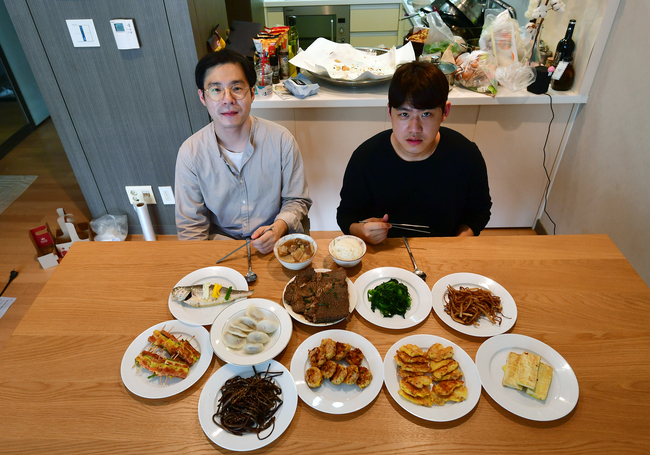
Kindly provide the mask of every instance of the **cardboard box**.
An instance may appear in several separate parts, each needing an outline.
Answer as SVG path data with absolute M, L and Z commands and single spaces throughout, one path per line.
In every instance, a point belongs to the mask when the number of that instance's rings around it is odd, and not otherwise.
M 80 241 L 91 241 L 90 227 L 88 223 L 76 223 L 73 214 L 66 214 L 63 208 L 58 208 L 57 213 L 59 214 L 58 223 L 60 227 L 57 231 L 55 241 L 56 248 L 60 256 L 63 258 L 73 243 Z
M 43 269 L 46 269 L 58 265 L 59 257 L 56 249 L 54 240 L 48 225 L 47 224 L 34 228 L 29 231 L 29 236 L 36 250 L 37 258 Z

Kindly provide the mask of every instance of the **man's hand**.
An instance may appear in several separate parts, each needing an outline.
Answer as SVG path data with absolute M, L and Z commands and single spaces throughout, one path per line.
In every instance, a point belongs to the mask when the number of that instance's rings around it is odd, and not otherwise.
M 380 243 L 387 238 L 388 230 L 392 227 L 390 223 L 388 223 L 388 214 L 386 214 L 381 218 L 367 218 L 364 223 L 353 223 L 350 227 L 350 233 L 362 239 L 367 243 L 376 244 Z
M 474 236 L 474 232 L 473 231 L 469 226 L 465 225 L 460 225 L 457 231 L 457 236 Z
M 266 254 L 272 251 L 275 243 L 282 237 L 285 235 L 288 230 L 287 224 L 283 220 L 279 220 L 268 226 L 261 226 L 252 233 L 251 240 L 251 245 L 261 253 Z M 270 229 L 266 233 L 262 234 L 266 229 Z

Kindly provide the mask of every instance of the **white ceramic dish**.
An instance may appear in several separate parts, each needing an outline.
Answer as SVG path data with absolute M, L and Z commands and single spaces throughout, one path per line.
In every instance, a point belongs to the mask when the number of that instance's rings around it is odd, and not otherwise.
M 270 436 L 262 440 L 258 439 L 257 434 L 247 434 L 240 436 L 234 435 L 224 430 L 215 424 L 212 418 L 216 411 L 218 402 L 221 395 L 220 391 L 226 381 L 235 376 L 249 377 L 254 374 L 251 366 L 225 365 L 215 372 L 207 381 L 201 393 L 198 408 L 199 421 L 203 430 L 211 441 L 223 448 L 235 451 L 249 451 L 258 449 L 266 446 L 279 438 L 291 423 L 297 407 L 297 393 L 293 378 L 287 369 L 281 363 L 271 360 L 255 367 L 258 373 L 266 372 L 268 366 L 270 372 L 282 371 L 283 375 L 273 378 L 282 390 L 281 396 L 283 403 L 276 413 L 275 427 Z M 262 437 L 268 433 L 263 432 Z
M 243 276 L 238 272 L 230 268 L 218 266 L 211 266 L 194 271 L 182 278 L 175 286 L 188 286 L 206 283 L 204 282 L 218 283 L 226 287 L 232 286 L 234 289 L 247 291 L 249 289 L 248 284 Z M 175 318 L 188 324 L 201 325 L 210 325 L 221 312 L 233 303 L 230 303 L 202 308 L 196 308 L 172 299 L 170 289 L 170 295 L 168 299 L 168 304 L 170 311 Z
M 317 252 L 318 247 L 316 241 L 307 235 L 303 234 L 289 234 L 279 239 L 275 244 L 273 249 L 276 259 L 280 262 L 282 266 L 290 270 L 300 270 L 305 268 L 311 264 Z M 280 257 L 278 253 L 278 246 L 286 242 L 295 238 L 299 238 L 310 242 L 314 249 L 314 253 L 307 261 L 299 262 L 299 263 L 283 261 Z
M 432 305 L 430 289 L 424 281 L 413 273 L 404 269 L 392 267 L 381 267 L 369 271 L 360 276 L 355 282 L 358 296 L 357 311 L 363 318 L 378 326 L 391 329 L 401 329 L 413 327 L 426 320 L 431 310 Z M 383 317 L 379 311 L 372 311 L 370 302 L 368 298 L 368 291 L 387 281 L 391 278 L 395 278 L 406 285 L 412 300 L 411 307 L 406 313 L 404 318 L 397 315 L 389 318 Z
M 363 408 L 371 403 L 381 390 L 383 383 L 383 365 L 381 357 L 376 348 L 365 338 L 353 332 L 342 330 L 326 330 L 315 334 L 305 340 L 294 353 L 291 363 L 291 373 L 295 381 L 299 397 L 307 404 L 318 411 L 330 414 L 345 414 L 354 412 Z M 364 354 L 362 365 L 370 370 L 373 376 L 371 384 L 364 389 L 360 389 L 357 385 L 342 384 L 337 386 L 325 379 L 320 387 L 312 389 L 305 382 L 304 373 L 310 366 L 308 351 L 321 344 L 321 340 L 329 338 L 337 342 L 348 343 L 354 348 L 359 348 Z M 344 361 L 341 365 L 348 365 Z
M 270 300 L 257 298 L 250 298 L 231 305 L 218 315 L 211 327 L 210 334 L 210 343 L 216 355 L 227 363 L 243 366 L 255 365 L 271 360 L 285 349 L 292 335 L 292 319 L 281 305 Z M 223 342 L 223 334 L 230 322 L 246 314 L 246 310 L 249 305 L 254 305 L 265 313 L 265 319 L 278 323 L 278 329 L 270 335 L 270 341 L 265 344 L 264 350 L 260 353 L 252 355 L 245 354 L 240 350 L 229 349 Z
M 490 338 L 479 347 L 476 357 L 476 364 L 481 381 L 486 391 L 497 403 L 510 412 L 524 418 L 537 421 L 550 421 L 564 417 L 572 411 L 578 402 L 579 394 L 579 388 L 576 376 L 568 362 L 557 352 L 549 346 L 542 342 L 530 337 L 514 334 L 505 334 Z M 538 400 L 521 391 L 510 388 L 504 387 L 502 383 L 504 373 L 502 367 L 506 364 L 508 353 L 513 352 L 521 354 L 524 350 L 541 356 L 543 362 L 553 367 L 553 375 L 549 391 L 545 401 Z
M 282 295 L 282 301 L 285 309 L 296 321 L 313 326 L 329 326 L 337 323 L 343 320 L 345 318 L 329 323 L 314 323 L 309 321 L 301 314 L 295 313 L 289 303 L 284 300 L 284 296 L 287 286 L 295 280 L 294 276 L 285 286 Z M 352 281 L 348 278 L 345 279 L 348 285 L 349 299 L 349 313 L 353 312 L 357 303 L 358 297 L 356 289 Z M 315 269 L 316 272 L 326 272 L 331 271 L 330 269 Z
M 144 398 L 155 399 L 170 397 L 186 390 L 200 379 L 210 365 L 213 355 L 207 330 L 200 326 L 186 324 L 176 320 L 171 320 L 154 325 L 140 334 L 128 347 L 121 362 L 121 375 L 124 385 L 134 394 Z M 200 359 L 190 367 L 190 371 L 186 379 L 174 378 L 167 379 L 156 377 L 148 379 L 151 373 L 144 368 L 138 369 L 135 365 L 135 358 L 144 350 L 150 346 L 148 338 L 153 335 L 154 330 L 164 329 L 179 338 L 190 340 L 190 344 L 201 353 Z
M 366 252 L 367 248 L 365 242 L 361 239 L 355 236 L 351 235 L 343 235 L 333 239 L 329 244 L 329 253 L 337 265 L 347 268 L 355 266 L 360 263 L 362 259 Z M 356 258 L 352 260 L 346 260 L 338 258 L 334 253 L 335 246 L 337 242 L 344 239 L 350 239 L 353 241 L 358 243 L 361 248 L 361 254 Z
M 455 420 L 464 416 L 473 410 L 478 402 L 481 394 L 481 382 L 475 365 L 472 359 L 462 348 L 450 341 L 434 335 L 412 335 L 397 342 L 388 350 L 384 362 L 384 380 L 388 391 L 397 404 L 411 414 L 428 421 L 445 422 Z M 426 352 L 434 343 L 440 343 L 445 347 L 452 346 L 454 350 L 454 359 L 459 362 L 459 367 L 463 374 L 463 380 L 468 390 L 468 398 L 461 402 L 449 402 L 442 406 L 433 405 L 432 407 L 418 406 L 397 394 L 400 389 L 397 363 L 394 358 L 396 351 L 405 344 L 415 344 Z
M 463 334 L 479 337 L 489 337 L 507 332 L 514 326 L 517 318 L 517 306 L 511 295 L 503 286 L 491 279 L 478 274 L 468 273 L 454 273 L 446 276 L 438 280 L 432 288 L 433 309 L 440 319 L 451 328 Z M 453 320 L 444 310 L 445 302 L 444 298 L 449 284 L 457 290 L 460 286 L 488 290 L 501 298 L 502 310 L 502 321 L 500 325 L 494 324 L 483 316 L 479 320 L 479 326 L 472 325 L 467 326 Z

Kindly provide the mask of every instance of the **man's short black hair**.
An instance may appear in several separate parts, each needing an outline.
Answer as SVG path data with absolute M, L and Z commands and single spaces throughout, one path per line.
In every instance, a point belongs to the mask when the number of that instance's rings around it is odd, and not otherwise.
M 256 82 L 256 73 L 253 64 L 247 57 L 240 53 L 226 48 L 216 52 L 211 52 L 200 59 L 195 68 L 195 81 L 198 89 L 201 90 L 205 89 L 204 85 L 207 72 L 214 67 L 220 65 L 230 63 L 235 64 L 240 66 L 250 87 L 254 87 Z
M 392 77 L 388 94 L 389 108 L 398 108 L 407 104 L 418 110 L 433 109 L 440 107 L 444 110 L 448 97 L 449 85 L 445 75 L 437 66 L 432 63 L 423 61 L 414 61 L 399 66 Z

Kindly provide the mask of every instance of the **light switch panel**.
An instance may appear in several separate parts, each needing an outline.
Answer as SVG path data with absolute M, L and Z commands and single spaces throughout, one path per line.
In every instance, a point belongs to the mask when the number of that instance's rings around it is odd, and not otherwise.
M 66 20 L 66 22 L 74 47 L 100 47 L 100 45 L 94 23 L 92 19 L 78 19 L 74 20 Z
M 140 47 L 133 21 L 132 19 L 117 19 L 113 20 L 110 20 L 112 30 L 116 43 L 118 49 L 123 50 L 138 49 Z

